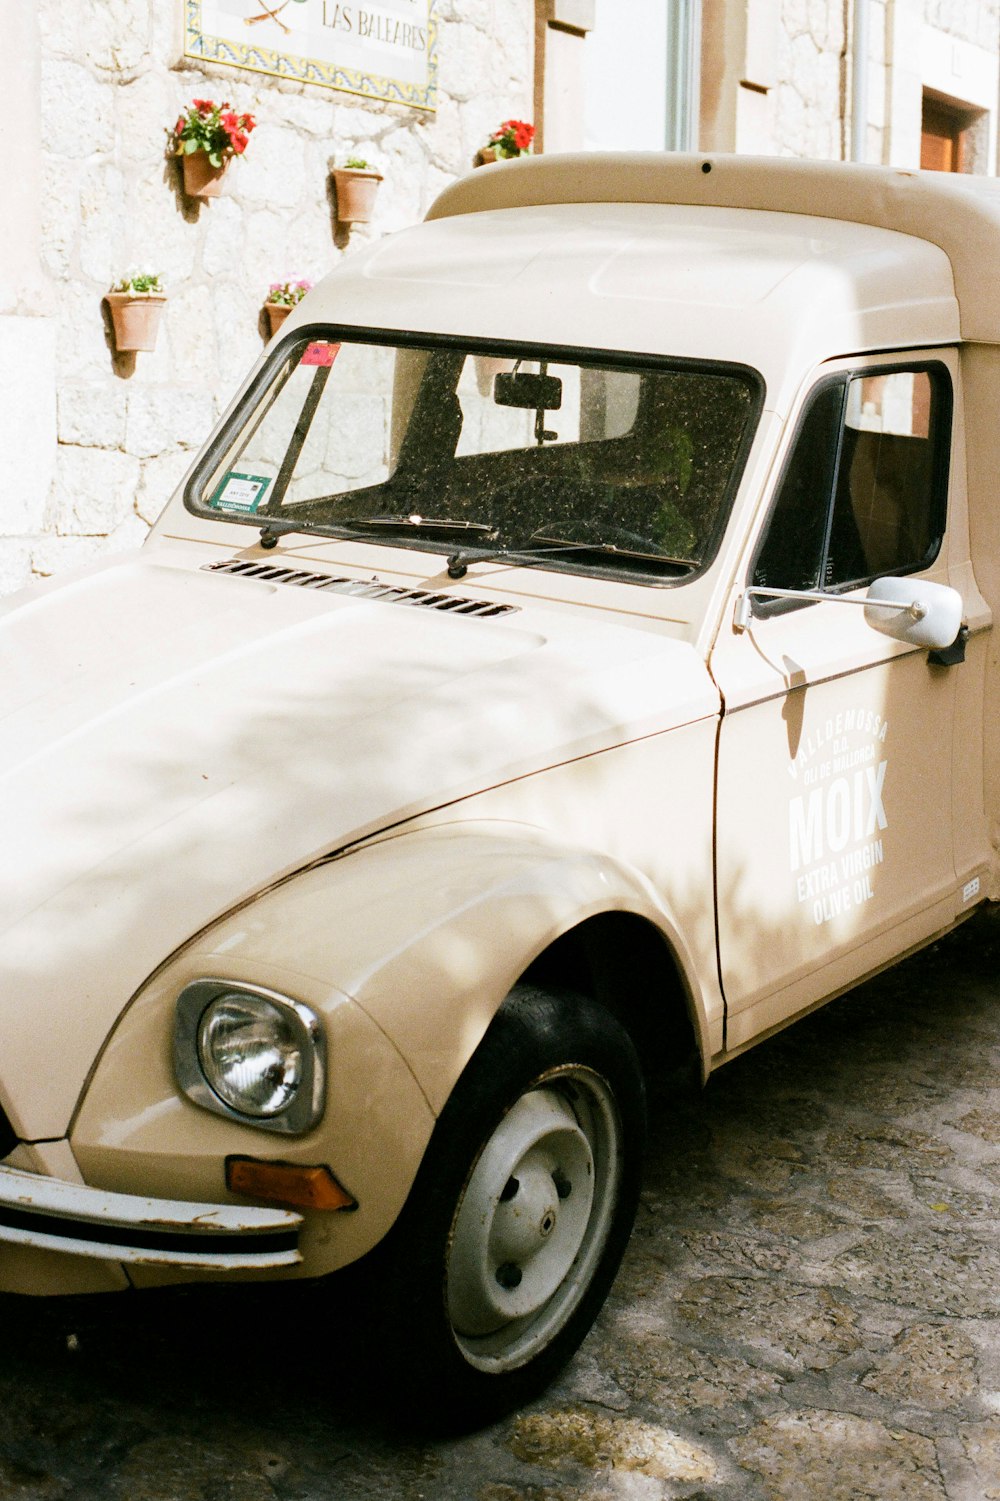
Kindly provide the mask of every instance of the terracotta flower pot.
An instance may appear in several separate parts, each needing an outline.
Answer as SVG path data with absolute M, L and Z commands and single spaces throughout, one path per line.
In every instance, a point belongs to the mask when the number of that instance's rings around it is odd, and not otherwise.
M 348 168 L 333 168 L 332 173 L 336 191 L 336 214 L 340 223 L 370 222 L 378 187 L 383 179 L 382 174 L 372 169 Z
M 133 351 L 150 351 L 154 349 L 163 308 L 167 300 L 166 294 L 159 293 L 109 292 L 106 296 L 112 319 L 116 348 L 119 353 Z
M 292 310 L 292 305 L 272 302 L 265 302 L 264 309 L 269 324 L 269 335 L 273 337 Z
M 477 151 L 474 166 L 477 167 L 493 163 L 498 160 L 497 152 L 495 148 L 491 146 L 482 147 Z
M 181 153 L 184 192 L 187 196 L 205 198 L 220 196 L 222 189 L 222 180 L 229 164 L 228 158 L 218 167 L 213 166 L 206 151 L 197 151 L 189 154 Z

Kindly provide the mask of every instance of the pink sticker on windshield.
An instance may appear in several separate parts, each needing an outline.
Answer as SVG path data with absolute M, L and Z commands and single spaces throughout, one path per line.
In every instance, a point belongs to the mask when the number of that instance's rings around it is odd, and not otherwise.
M 300 365 L 327 367 L 332 366 L 341 347 L 340 343 L 334 343 L 318 341 L 310 343 L 306 348 L 300 361 Z

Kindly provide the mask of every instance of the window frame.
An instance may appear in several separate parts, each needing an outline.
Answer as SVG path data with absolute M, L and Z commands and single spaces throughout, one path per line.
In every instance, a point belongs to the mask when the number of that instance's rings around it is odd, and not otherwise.
M 209 478 L 227 452 L 294 342 L 326 340 L 468 354 L 494 355 L 503 358 L 546 359 L 638 373 L 677 371 L 742 380 L 751 395 L 747 418 L 713 530 L 700 565 L 675 578 L 591 562 L 585 565 L 551 555 L 528 559 L 516 565 L 643 587 L 677 588 L 702 578 L 715 562 L 732 518 L 735 503 L 766 402 L 766 385 L 761 371 L 738 361 L 695 358 L 579 345 L 446 334 L 342 323 L 316 321 L 287 332 L 265 356 L 231 409 L 209 438 L 183 488 L 182 497 L 186 510 L 200 519 L 254 527 L 252 518 L 224 514 L 201 501 Z M 454 549 L 426 539 L 377 538 L 365 534 L 364 545 L 438 554 Z M 362 540 L 354 534 L 302 527 L 290 529 L 321 541 L 346 542 Z
M 914 360 L 895 358 L 890 363 L 864 363 L 825 374 L 810 387 L 800 407 L 747 572 L 747 590 L 755 588 L 756 572 L 767 543 L 769 529 L 805 428 L 817 400 L 832 386 L 842 386 L 841 416 L 826 502 L 826 521 L 816 591 L 834 597 L 869 587 L 877 577 L 902 577 L 923 572 L 933 566 L 941 551 L 947 527 L 955 401 L 953 374 L 945 362 L 930 355 Z M 932 415 L 930 439 L 934 444 L 930 484 L 931 518 L 935 525 L 935 542 L 923 559 L 911 565 L 887 569 L 842 584 L 824 585 L 822 579 L 829 548 L 839 484 L 846 426 L 847 392 L 852 381 L 869 377 L 926 372 L 932 387 Z M 754 618 L 765 619 L 824 602 L 813 598 L 771 599 L 751 594 L 751 608 Z

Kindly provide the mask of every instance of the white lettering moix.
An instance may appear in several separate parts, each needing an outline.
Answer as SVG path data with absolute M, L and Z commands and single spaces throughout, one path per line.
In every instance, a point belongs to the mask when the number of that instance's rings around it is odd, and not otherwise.
M 789 831 L 790 869 L 794 871 L 816 864 L 828 854 L 840 854 L 852 839 L 857 843 L 888 827 L 883 801 L 883 791 L 887 761 L 882 759 L 875 768 L 869 766 L 856 770 L 851 777 L 842 776 L 791 799 L 789 805 Z

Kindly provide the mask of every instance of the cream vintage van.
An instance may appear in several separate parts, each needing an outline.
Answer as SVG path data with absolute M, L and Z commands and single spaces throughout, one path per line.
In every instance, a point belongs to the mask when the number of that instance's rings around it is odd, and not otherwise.
M 386 1366 L 474 1419 L 537 1390 L 579 1345 L 609 1288 L 629 1234 L 639 1183 L 646 1080 L 697 1054 L 705 1075 L 759 1039 L 945 931 L 997 893 L 998 667 L 989 627 L 999 591 L 1000 201 L 994 182 L 776 160 L 588 156 L 517 161 L 482 170 L 442 194 L 425 223 L 356 254 L 306 299 L 253 371 L 142 550 L 9 600 L 2 609 L 3 1047 L 0 1063 L 0 1288 L 23 1293 L 82 1292 L 225 1277 L 313 1278 L 372 1257 Z

